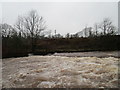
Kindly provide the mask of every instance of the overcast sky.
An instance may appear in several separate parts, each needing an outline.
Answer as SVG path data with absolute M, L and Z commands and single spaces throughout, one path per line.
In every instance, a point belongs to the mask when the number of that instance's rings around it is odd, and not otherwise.
M 2 3 L 2 17 L 3 23 L 7 23 L 11 25 L 14 25 L 16 21 L 18 16 L 23 16 L 27 14 L 30 10 L 37 10 L 38 14 L 41 16 L 43 16 L 46 22 L 46 24 L 48 27 L 48 29 L 54 31 L 56 28 L 57 33 L 63 34 L 70 33 L 75 33 L 80 31 L 86 26 L 93 26 L 94 24 L 94 23 L 98 22 L 98 23 L 102 21 L 104 17 L 105 18 L 107 17 L 112 19 L 114 25 L 117 26 L 118 24 L 118 3 L 116 2 L 39 2 L 35 3 L 31 2 L 31 3 L 26 2 L 18 3 L 12 2 L 14 3 L 10 2 L 12 3 L 5 2 L 7 3 Z

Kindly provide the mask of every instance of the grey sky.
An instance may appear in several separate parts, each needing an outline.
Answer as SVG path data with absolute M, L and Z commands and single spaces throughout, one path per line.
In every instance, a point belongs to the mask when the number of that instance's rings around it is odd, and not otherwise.
M 57 32 L 57 33 L 64 34 L 68 33 L 67 32 L 71 33 L 75 33 L 83 29 L 86 25 L 89 26 L 93 26 L 94 23 L 97 22 L 99 23 L 100 22 L 106 17 L 111 18 L 111 21 L 112 19 L 114 25 L 117 26 L 118 24 L 118 3 L 116 2 L 39 2 L 35 3 L 35 2 L 30 3 L 26 2 L 18 3 L 13 2 L 9 3 L 8 2 L 6 3 L 2 3 L 2 14 L 3 22 L 5 22 L 12 25 L 16 22 L 18 15 L 23 16 L 27 14 L 30 10 L 34 9 L 38 11 L 39 15 L 44 17 L 45 20 L 48 27 L 48 29 L 54 31 L 56 28 Z

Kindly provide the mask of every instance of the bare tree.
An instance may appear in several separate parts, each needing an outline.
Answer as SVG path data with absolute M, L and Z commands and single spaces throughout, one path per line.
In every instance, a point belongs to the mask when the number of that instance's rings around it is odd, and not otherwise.
M 93 33 L 91 29 L 89 31 L 89 37 L 93 36 Z
M 87 36 L 87 25 L 84 29 L 84 34 L 86 38 Z
M 111 35 L 115 34 L 115 27 L 116 26 L 112 25 L 112 21 L 108 18 L 105 18 L 102 23 L 101 23 L 99 27 L 103 32 L 104 35 Z
M 45 30 L 46 28 L 45 22 L 43 18 L 43 17 L 38 15 L 37 11 L 33 10 L 31 10 L 28 15 L 28 16 L 21 18 L 23 17 L 19 17 L 18 20 L 18 22 L 16 24 L 17 29 L 19 29 L 24 36 L 30 36 L 32 40 L 32 52 L 34 52 L 34 48 L 38 37 L 40 36 L 41 32 Z
M 67 38 L 70 38 L 70 33 L 68 33 L 64 36 Z
M 32 10 L 32 12 L 31 10 L 28 16 L 29 17 L 25 17 L 25 27 L 28 31 L 29 29 L 29 31 L 31 35 L 31 37 L 35 37 L 39 35 L 40 35 L 40 33 L 46 29 L 45 22 L 46 21 L 44 21 L 42 16 L 40 17 L 35 10 Z
M 15 34 L 17 34 L 16 30 L 10 25 L 9 25 L 5 23 L 4 24 L 0 24 L 0 28 L 2 35 L 2 37 L 10 37 Z
M 25 29 L 24 22 L 24 18 L 19 16 L 17 21 L 15 27 L 19 32 L 21 35 L 22 36 L 26 38 L 27 36 L 28 38 L 28 30 Z
M 94 25 L 95 34 L 97 37 L 98 33 L 98 24 L 96 22 Z

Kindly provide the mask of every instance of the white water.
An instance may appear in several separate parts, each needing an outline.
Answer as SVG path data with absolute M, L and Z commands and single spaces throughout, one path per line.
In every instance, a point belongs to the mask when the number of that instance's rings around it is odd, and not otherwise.
M 7 87 L 8 88 L 12 87 L 17 88 L 30 88 L 34 87 L 43 88 L 60 88 L 64 87 L 75 88 L 103 88 L 107 87 L 110 88 L 114 88 L 118 86 L 118 64 L 118 58 L 110 57 L 106 58 L 88 57 L 72 57 L 54 56 L 31 56 L 27 57 L 19 58 L 3 59 L 3 87 Z

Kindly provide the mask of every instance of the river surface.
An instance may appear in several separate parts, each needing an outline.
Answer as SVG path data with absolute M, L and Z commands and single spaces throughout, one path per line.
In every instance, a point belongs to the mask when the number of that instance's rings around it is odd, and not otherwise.
M 75 57 L 116 57 L 120 58 L 120 51 L 108 51 L 110 52 L 106 51 L 107 52 L 103 51 L 105 52 L 101 51 L 95 51 L 93 52 L 81 52 L 67 53 L 55 53 L 54 56 L 62 56 Z
M 2 62 L 2 87 L 5 88 L 117 88 L 118 86 L 118 64 L 119 58 L 116 57 L 118 52 L 113 52 L 115 53 L 110 52 L 108 53 L 105 52 L 104 54 L 100 53 L 100 55 L 98 56 L 99 53 L 98 52 L 93 54 L 86 52 L 82 53 L 56 53 L 54 55 L 38 56 L 40 55 L 26 57 L 12 58 L 3 59 Z M 107 57 L 103 56 L 106 53 L 108 55 Z M 112 55 L 116 55 L 115 57 Z

